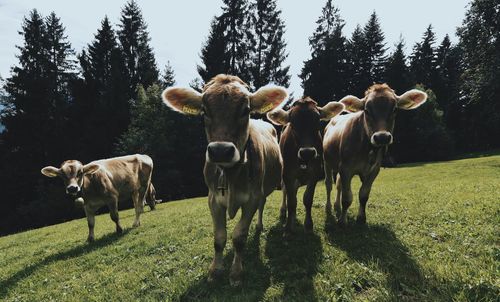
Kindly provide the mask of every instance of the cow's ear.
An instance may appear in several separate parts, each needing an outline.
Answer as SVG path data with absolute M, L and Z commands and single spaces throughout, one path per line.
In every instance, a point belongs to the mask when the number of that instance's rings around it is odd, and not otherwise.
M 320 114 L 320 119 L 326 121 L 327 121 L 334 117 L 340 113 L 345 109 L 345 106 L 341 103 L 332 101 L 322 107 L 318 107 Z
M 276 109 L 267 113 L 267 117 L 273 124 L 278 125 L 287 125 L 285 124 L 289 123 L 289 113 L 286 111 L 280 108 Z
M 364 110 L 365 103 L 364 99 L 360 99 L 355 96 L 349 95 L 340 100 L 340 102 L 345 106 L 345 110 L 346 110 L 350 112 L 355 112 L 359 111 Z
M 415 89 L 413 89 L 406 92 L 400 96 L 398 96 L 397 107 L 401 109 L 407 110 L 411 110 L 417 108 L 421 105 L 426 102 L 427 98 L 427 94 L 425 92 Z
M 201 113 L 202 107 L 202 94 L 191 88 L 170 87 L 164 90 L 162 94 L 162 98 L 163 102 L 175 111 L 185 114 L 192 115 L 197 115 Z
M 48 177 L 56 177 L 60 175 L 60 169 L 52 166 L 46 166 L 48 167 L 44 167 L 41 171 L 42 174 Z
M 89 163 L 83 167 L 83 173 L 86 174 L 92 174 L 96 172 L 100 169 L 101 166 L 99 164 Z
M 250 105 L 252 112 L 257 112 L 263 114 L 267 112 L 272 110 L 282 103 L 288 96 L 287 90 L 285 88 L 277 86 L 264 86 L 266 87 L 261 87 L 258 91 L 250 95 Z

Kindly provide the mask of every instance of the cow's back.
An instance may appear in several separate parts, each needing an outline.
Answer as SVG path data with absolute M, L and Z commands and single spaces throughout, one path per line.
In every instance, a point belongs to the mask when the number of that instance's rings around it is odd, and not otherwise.
M 249 133 L 253 146 L 255 154 L 254 158 L 250 158 L 252 161 L 252 170 L 257 171 L 262 181 L 262 189 L 265 196 L 269 195 L 280 184 L 282 161 L 277 138 L 277 132 L 271 124 L 261 120 L 255 120 L 251 119 L 250 122 Z
M 324 158 L 334 167 L 338 166 L 344 157 L 350 153 L 355 152 L 356 147 L 361 141 L 358 133 L 360 113 L 348 113 L 350 114 L 340 115 L 335 117 L 330 121 L 325 129 L 324 139 L 323 140 Z
M 104 174 L 105 173 L 110 180 L 116 190 L 121 194 L 128 194 L 128 193 L 141 188 L 147 189 L 151 180 L 153 165 L 152 159 L 149 156 L 140 154 L 133 155 L 130 155 L 94 161 L 94 163 L 101 165 Z

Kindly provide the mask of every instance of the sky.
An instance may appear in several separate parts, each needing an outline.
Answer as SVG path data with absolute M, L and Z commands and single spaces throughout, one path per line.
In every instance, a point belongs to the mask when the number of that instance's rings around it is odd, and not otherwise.
M 175 72 L 177 85 L 186 86 L 197 76 L 196 65 L 200 63 L 199 55 L 201 47 L 206 38 L 212 18 L 221 12 L 222 0 L 137 0 L 147 23 L 151 39 L 151 44 L 154 49 L 159 67 L 162 71 L 166 63 L 170 62 Z M 432 24 L 437 36 L 438 44 L 448 32 L 453 42 L 457 42 L 456 29 L 461 24 L 470 1 L 466 0 L 333 0 L 334 5 L 339 8 L 341 16 L 346 22 L 344 33 L 348 38 L 357 24 L 364 25 L 373 11 L 377 12 L 390 52 L 402 34 L 406 42 L 406 52 L 410 53 L 414 43 L 419 41 L 428 25 Z M 103 18 L 106 14 L 114 25 L 118 24 L 121 9 L 127 0 L 104 0 L 66 1 L 46 0 L 42 1 L 28 0 L 0 0 L 0 76 L 7 78 L 10 73 L 10 68 L 16 64 L 18 51 L 15 46 L 22 44 L 22 37 L 17 33 L 21 28 L 23 17 L 27 15 L 31 9 L 36 8 L 44 17 L 53 11 L 60 17 L 73 48 L 79 53 L 93 38 Z M 288 43 L 287 50 L 289 54 L 286 64 L 291 66 L 291 85 L 289 90 L 297 97 L 303 93 L 298 76 L 305 60 L 310 57 L 308 39 L 316 28 L 316 21 L 326 0 L 277 0 L 277 5 L 282 11 L 282 17 L 286 25 L 285 39 Z

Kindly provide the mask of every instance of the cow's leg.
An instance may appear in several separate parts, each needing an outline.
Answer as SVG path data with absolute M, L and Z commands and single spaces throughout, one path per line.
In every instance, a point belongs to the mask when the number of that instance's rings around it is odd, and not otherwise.
M 259 204 L 258 221 L 256 227 L 256 231 L 258 232 L 262 232 L 263 228 L 263 220 L 262 222 L 263 216 L 263 212 L 266 201 L 266 198 L 262 198 Z
M 305 207 L 306 212 L 304 224 L 304 227 L 306 231 L 311 231 L 313 228 L 313 223 L 312 218 L 311 211 L 314 195 L 316 185 L 317 181 L 312 181 L 307 184 L 307 186 L 303 196 L 303 203 Z
M 257 209 L 258 201 L 263 198 L 259 198 L 258 200 L 253 201 L 251 200 L 243 205 L 241 209 L 242 212 L 241 217 L 234 230 L 233 231 L 232 237 L 234 253 L 233 263 L 232 264 L 230 274 L 230 283 L 232 286 L 236 286 L 240 285 L 241 281 L 242 273 L 242 261 L 243 253 L 248 234 L 250 224 L 255 213 Z
M 339 224 L 342 226 L 347 224 L 347 212 L 352 202 L 352 194 L 351 185 L 352 177 L 353 177 L 350 173 L 342 172 L 340 174 L 342 192 L 341 196 L 342 204 L 341 215 L 339 220 Z
M 118 206 L 117 201 L 112 201 L 109 205 L 110 216 L 113 222 L 115 222 L 116 226 L 116 233 L 121 234 L 123 231 L 119 221 L 119 217 Z
M 287 209 L 287 204 L 286 189 L 285 185 L 282 181 L 282 204 L 280 210 L 280 219 L 281 223 L 285 223 L 287 215 L 286 213 Z
M 298 187 L 296 183 L 295 179 L 285 179 L 284 181 L 286 189 L 287 208 L 288 212 L 287 219 L 285 227 L 285 236 L 288 236 L 292 234 L 295 223 L 296 219 L 297 198 L 296 196 Z
M 84 208 L 85 212 L 87 218 L 88 226 L 89 231 L 87 240 L 89 243 L 94 241 L 95 237 L 94 236 L 95 216 L 95 210 L 89 206 L 85 206 Z
M 331 214 L 332 212 L 331 198 L 331 194 L 333 182 L 333 172 L 331 167 L 325 159 L 324 165 L 325 173 L 325 177 L 326 197 L 326 203 L 325 210 L 327 214 Z
M 361 187 L 359 191 L 359 200 L 360 204 L 357 217 L 357 222 L 361 224 L 365 224 L 366 222 L 366 215 L 365 211 L 372 185 L 375 179 L 378 174 L 378 170 L 367 176 L 363 177 L 362 175 L 361 179 L 362 183 Z
M 212 281 L 218 277 L 222 273 L 223 269 L 223 253 L 226 243 L 227 238 L 226 223 L 226 209 L 217 204 L 214 197 L 209 193 L 209 206 L 213 222 L 214 242 L 214 248 L 215 252 L 213 260 L 209 268 L 208 281 Z
M 340 218 L 341 212 L 341 207 L 342 189 L 342 182 L 340 177 L 337 177 L 336 184 L 336 188 L 337 192 L 336 193 L 336 199 L 334 205 L 334 209 L 336 213 L 337 218 Z
M 136 191 L 132 193 L 132 199 L 134 204 L 135 210 L 135 219 L 133 225 L 133 227 L 137 227 L 140 226 L 140 216 L 143 212 L 144 202 L 143 204 L 143 199 L 144 195 L 140 196 L 140 192 L 138 191 Z

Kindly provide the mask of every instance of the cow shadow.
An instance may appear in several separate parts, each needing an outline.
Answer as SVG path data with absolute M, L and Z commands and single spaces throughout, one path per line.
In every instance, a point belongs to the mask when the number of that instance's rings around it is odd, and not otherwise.
M 0 300 L 6 297 L 9 290 L 15 286 L 19 282 L 33 274 L 39 269 L 56 262 L 70 259 L 85 255 L 95 250 L 97 250 L 123 238 L 132 229 L 124 229 L 122 234 L 112 233 L 107 234 L 97 239 L 91 243 L 83 242 L 79 245 L 68 250 L 59 252 L 48 256 L 39 261 L 28 266 L 16 272 L 6 279 L 0 281 Z
M 308 301 L 318 301 L 313 279 L 317 272 L 319 266 L 323 259 L 323 251 L 321 239 L 315 232 L 305 232 L 303 226 L 297 222 L 293 236 L 286 240 L 282 237 L 284 229 L 281 223 L 276 224 L 269 230 L 265 252 L 269 261 L 268 263 L 274 283 L 283 285 L 281 296 L 277 299 L 283 301 L 296 301 L 298 297 L 308 297 Z
M 261 301 L 266 291 L 270 284 L 270 273 L 268 269 L 264 264 L 260 256 L 260 236 L 262 235 L 255 231 L 248 240 L 244 254 L 243 263 L 243 280 L 241 286 L 237 287 L 232 287 L 229 283 L 229 272 L 234 255 L 231 245 L 231 240 L 228 240 L 226 247 L 227 252 L 224 258 L 224 273 L 216 280 L 212 282 L 208 282 L 206 273 L 198 280 L 187 288 L 180 297 L 179 301 L 224 301 L 228 300 L 235 301 Z M 208 264 L 205 269 L 208 271 Z
M 351 220 L 348 223 L 345 227 L 339 227 L 336 223 L 332 215 L 327 215 L 325 223 L 325 230 L 327 234 L 327 238 L 332 245 L 346 252 L 347 256 L 353 260 L 364 264 L 375 263 L 387 276 L 387 282 L 391 299 L 396 301 L 405 300 L 418 300 L 428 298 L 439 301 L 439 297 L 433 294 L 433 287 L 423 274 L 420 266 L 412 256 L 408 248 L 399 240 L 394 232 L 389 225 L 383 224 L 371 224 L 361 225 Z M 356 284 L 355 289 L 359 292 L 370 289 L 371 285 L 367 279 L 363 284 Z

